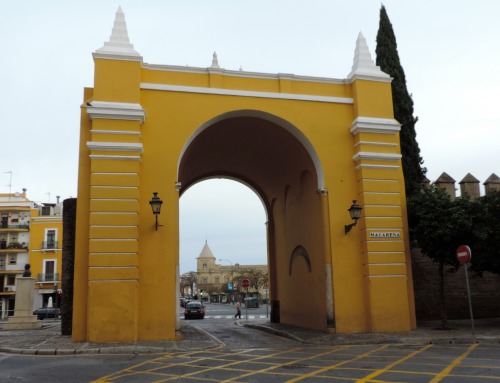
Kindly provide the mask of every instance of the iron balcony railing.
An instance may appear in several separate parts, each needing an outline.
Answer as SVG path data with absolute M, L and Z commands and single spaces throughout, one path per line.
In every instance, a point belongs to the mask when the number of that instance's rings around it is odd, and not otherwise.
M 5 228 L 12 229 L 29 229 L 29 224 L 11 224 L 4 222 L 2 222 L 0 226 L 1 229 L 7 229 Z
M 58 247 L 58 241 L 43 241 L 42 244 L 42 249 L 57 249 Z
M 15 242 L 8 242 L 4 240 L 1 240 L 0 243 L 0 250 L 10 250 L 14 249 L 27 250 L 29 246 L 28 243 L 22 242 L 23 243 Z
M 50 282 L 59 281 L 59 273 L 40 273 L 42 274 L 38 274 L 37 281 L 38 282 Z

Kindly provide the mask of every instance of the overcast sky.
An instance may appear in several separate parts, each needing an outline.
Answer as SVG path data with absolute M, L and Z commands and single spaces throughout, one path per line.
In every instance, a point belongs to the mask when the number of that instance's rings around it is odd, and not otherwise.
M 34 201 L 54 202 L 57 194 L 63 199 L 76 196 L 79 122 L 83 88 L 93 86 L 93 66 L 92 53 L 108 40 L 118 5 L 124 11 L 131 43 L 147 63 L 207 67 L 211 65 L 212 54 L 216 50 L 221 68 L 246 71 L 345 78 L 351 70 L 356 38 L 360 31 L 364 34 L 374 60 L 381 2 L 377 0 L 251 0 L 131 1 L 88 0 L 84 1 L 19 1 L 0 1 L 0 34 L 3 58 L 0 63 L 0 110 L 2 114 L 0 164 L 0 192 L 28 190 L 28 197 Z M 396 35 L 400 57 L 415 104 L 417 138 L 431 182 L 445 171 L 458 182 L 469 172 L 483 183 L 492 172 L 500 176 L 500 123 L 496 117 L 500 84 L 500 49 L 500 1 L 430 0 L 409 1 L 384 0 L 385 5 Z M 207 181 L 188 190 L 181 200 L 181 272 L 195 269 L 195 259 L 207 239 L 216 257 L 245 264 L 266 262 L 265 227 L 266 217 L 260 201 L 248 188 L 226 181 Z

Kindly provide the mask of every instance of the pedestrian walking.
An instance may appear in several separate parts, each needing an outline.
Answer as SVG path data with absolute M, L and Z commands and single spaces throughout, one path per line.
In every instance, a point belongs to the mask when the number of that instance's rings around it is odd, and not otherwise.
M 241 305 L 239 300 L 236 304 L 236 310 L 235 319 L 237 318 L 241 319 Z

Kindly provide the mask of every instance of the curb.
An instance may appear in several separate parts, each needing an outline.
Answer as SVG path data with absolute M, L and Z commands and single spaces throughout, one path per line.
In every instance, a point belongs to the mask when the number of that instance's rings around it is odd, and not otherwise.
M 461 337 L 382 337 L 355 339 L 336 339 L 332 342 L 318 342 L 306 340 L 287 332 L 263 325 L 249 324 L 243 324 L 243 326 L 270 333 L 276 335 L 289 338 L 302 343 L 314 345 L 321 345 L 325 346 L 330 345 L 348 345 L 371 344 L 412 344 L 416 345 L 437 344 L 441 345 L 448 344 L 469 344 L 480 343 L 493 344 L 500 343 L 500 336 L 473 336 L 468 334 Z

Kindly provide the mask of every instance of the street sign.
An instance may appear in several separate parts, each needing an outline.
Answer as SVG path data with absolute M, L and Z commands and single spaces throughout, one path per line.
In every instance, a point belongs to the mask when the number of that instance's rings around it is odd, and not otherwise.
M 250 281 L 247 279 L 243 279 L 241 282 L 243 288 L 248 288 L 250 285 Z
M 463 265 L 467 264 L 470 261 L 471 257 L 471 252 L 470 248 L 466 245 L 462 245 L 457 248 L 456 254 L 458 262 Z
M 227 286 L 228 291 L 232 291 L 233 289 L 233 284 L 231 283 L 229 283 L 227 284 L 228 288 Z

